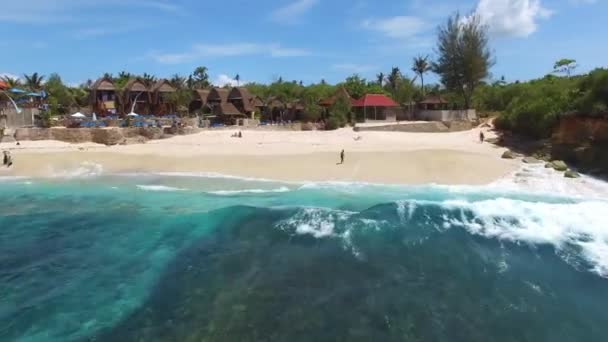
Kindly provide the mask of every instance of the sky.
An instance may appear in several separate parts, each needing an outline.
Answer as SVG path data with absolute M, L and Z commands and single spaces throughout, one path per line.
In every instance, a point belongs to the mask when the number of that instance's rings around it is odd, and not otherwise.
M 412 59 L 418 55 L 434 58 L 437 27 L 457 11 L 464 15 L 475 13 L 488 25 L 495 62 L 491 72 L 494 80 L 503 76 L 510 81 L 532 79 L 551 73 L 554 61 L 563 58 L 577 59 L 579 73 L 608 65 L 607 24 L 608 0 L 288 0 L 228 0 L 0 0 L 0 74 L 16 76 L 37 72 L 46 75 L 57 71 L 66 83 L 74 85 L 100 76 L 105 72 L 117 73 L 124 70 L 134 73 L 150 73 L 162 78 L 177 74 L 188 75 L 198 66 L 207 66 L 212 82 L 218 85 L 234 83 L 234 76 L 239 74 L 242 82 L 271 82 L 279 78 L 314 83 L 323 79 L 333 84 L 354 73 L 371 80 L 380 72 L 388 73 L 393 66 L 399 67 L 405 75 L 411 76 Z M 431 83 L 438 78 L 428 75 Z

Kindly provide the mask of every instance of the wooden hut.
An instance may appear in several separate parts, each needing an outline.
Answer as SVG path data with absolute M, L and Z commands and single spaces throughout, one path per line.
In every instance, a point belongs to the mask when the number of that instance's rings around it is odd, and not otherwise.
M 266 109 L 265 118 L 273 122 L 281 122 L 285 120 L 284 116 L 285 116 L 287 110 L 287 106 L 284 102 L 274 96 L 273 98 L 270 98 L 266 104 Z
M 93 111 L 98 115 L 103 116 L 117 114 L 117 103 L 116 89 L 113 82 L 110 78 L 104 77 L 97 80 L 91 87 L 90 103 Z
M 138 78 L 131 78 L 126 84 L 124 88 L 124 96 L 126 100 L 125 102 L 127 106 L 124 110 L 130 112 L 132 111 L 138 114 L 144 114 L 146 115 L 151 113 L 151 93 L 142 80 Z
M 304 117 L 304 112 L 305 108 L 304 103 L 302 100 L 297 100 L 291 102 L 287 104 L 286 117 L 284 117 L 284 120 L 293 121 L 302 121 Z
M 449 108 L 449 102 L 440 96 L 438 95 L 429 95 L 422 101 L 418 102 L 418 109 L 421 110 L 448 110 Z
M 189 110 L 191 113 L 204 114 L 210 114 L 212 110 L 208 103 L 208 97 L 210 93 L 210 90 L 202 89 L 194 90 L 193 99 L 189 106 Z
M 207 101 L 208 105 L 212 110 L 213 114 L 218 116 L 218 120 L 228 124 L 234 124 L 236 118 L 242 118 L 247 116 L 242 112 L 232 103 L 228 101 L 228 97 L 230 93 L 230 89 L 218 88 L 213 88 L 209 93 L 207 97 Z
M 253 114 L 256 108 L 255 105 L 254 98 L 245 87 L 233 87 L 227 96 L 227 101 L 231 103 L 243 114 L 249 117 Z
M 173 114 L 177 112 L 177 104 L 171 96 L 177 90 L 166 80 L 164 79 L 157 82 L 153 85 L 151 90 L 152 100 L 152 113 L 157 116 L 164 115 Z

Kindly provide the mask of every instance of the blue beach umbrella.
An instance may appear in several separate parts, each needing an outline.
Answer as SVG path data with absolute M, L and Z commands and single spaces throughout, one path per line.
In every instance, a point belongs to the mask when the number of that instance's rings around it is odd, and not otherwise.
M 16 94 L 25 94 L 26 92 L 26 91 L 16 88 L 11 88 L 13 89 L 9 89 L 9 92 Z

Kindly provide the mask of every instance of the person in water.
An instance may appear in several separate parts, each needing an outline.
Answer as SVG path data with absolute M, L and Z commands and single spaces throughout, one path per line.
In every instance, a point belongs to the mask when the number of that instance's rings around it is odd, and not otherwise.
M 340 154 L 340 160 L 341 160 L 340 164 L 344 164 L 345 156 L 345 152 L 343 149 Z

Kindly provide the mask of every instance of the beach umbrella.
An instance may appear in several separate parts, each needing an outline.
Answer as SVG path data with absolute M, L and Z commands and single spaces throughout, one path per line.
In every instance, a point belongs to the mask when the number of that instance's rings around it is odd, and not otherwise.
M 83 114 L 79 112 L 76 113 L 70 116 L 73 118 L 86 118 L 86 115 Z
M 92 121 L 97 121 L 97 118 L 96 113 L 93 113 L 92 116 Z
M 139 115 L 133 112 L 130 113 L 126 116 L 133 117 L 138 117 Z
M 27 92 L 25 91 L 20 89 L 14 88 L 13 88 L 8 91 L 14 94 L 24 94 Z

